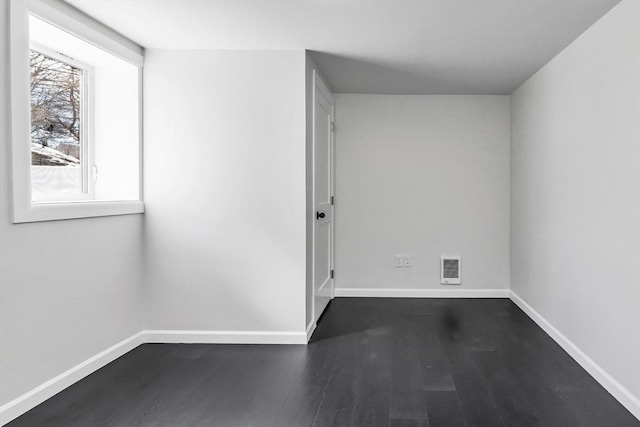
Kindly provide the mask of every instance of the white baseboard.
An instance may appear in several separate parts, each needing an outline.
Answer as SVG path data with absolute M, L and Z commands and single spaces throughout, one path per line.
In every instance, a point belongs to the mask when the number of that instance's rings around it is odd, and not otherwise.
M 315 321 L 312 321 L 308 326 L 306 330 L 307 342 L 308 343 L 312 335 L 316 328 L 317 324 Z
M 225 344 L 307 344 L 307 336 L 305 332 L 283 331 L 266 332 L 264 331 L 219 331 L 185 330 L 145 330 L 145 343 L 180 343 Z
M 573 358 L 579 364 L 633 415 L 640 420 L 640 400 L 612 377 L 603 369 L 590 358 L 578 347 L 558 330 L 547 320 L 514 292 L 510 290 L 510 299 L 519 307 Z
M 509 289 L 461 289 L 457 288 L 449 289 L 394 289 L 390 288 L 386 289 L 370 288 L 335 288 L 335 297 L 369 297 L 392 298 L 509 298 Z
M 144 343 L 196 343 L 219 344 L 306 344 L 308 333 L 300 332 L 228 331 L 197 331 L 169 330 L 145 330 L 107 349 L 70 369 L 19 397 L 0 407 L 0 426 L 4 425 L 45 401 L 70 386 L 140 345 Z
M 307 328 L 306 332 L 221 331 L 145 330 L 105 350 L 17 398 L 0 407 L 0 425 L 4 425 L 85 377 L 140 345 L 144 343 L 198 343 L 221 344 L 306 344 L 317 326 L 314 321 Z M 462 289 L 440 290 L 348 288 L 336 288 L 336 296 L 349 297 L 400 297 L 423 298 L 498 298 L 509 297 L 517 305 L 626 408 L 640 420 L 640 401 L 592 360 L 514 292 L 502 289 L 486 289 L 476 290 Z
M 141 332 L 122 341 L 64 372 L 52 379 L 0 407 L 0 425 L 6 424 L 58 393 L 99 369 L 138 346 L 144 342 L 144 334 Z

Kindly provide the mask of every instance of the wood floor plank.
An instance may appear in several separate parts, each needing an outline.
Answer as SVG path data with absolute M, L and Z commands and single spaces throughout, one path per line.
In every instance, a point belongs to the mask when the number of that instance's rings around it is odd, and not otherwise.
M 457 366 L 452 368 L 452 375 L 456 387 L 457 395 L 459 399 L 466 425 L 470 427 L 493 427 L 504 426 L 499 412 L 482 380 L 481 376 L 474 366 Z
M 309 350 L 309 358 L 301 376 L 293 387 L 289 396 L 276 420 L 275 425 L 284 427 L 295 426 L 311 426 L 314 420 L 322 399 L 323 393 L 334 365 L 337 353 L 337 344 L 329 339 L 312 344 Z
M 589 426 L 605 426 L 628 427 L 636 427 L 640 426 L 640 422 L 632 414 L 627 411 L 621 411 L 615 410 L 617 403 L 613 397 L 607 393 L 599 396 L 588 391 L 577 390 L 564 393 L 562 397 L 569 407 L 580 425 Z
M 365 348 L 357 337 L 349 336 L 344 336 L 337 339 L 338 353 L 323 394 L 321 403 L 313 423 L 313 427 L 328 426 L 350 426 L 353 421 L 358 386 L 362 371 L 362 356 Z
M 460 427 L 464 427 L 465 423 L 462 411 L 456 391 L 426 391 L 425 396 L 427 406 L 429 425 L 432 427 L 437 426 Z
M 224 348 L 213 348 L 194 363 L 183 364 L 183 369 L 179 368 L 180 359 L 171 358 L 169 362 L 162 365 L 165 373 L 139 395 L 137 404 L 138 412 L 119 411 L 116 418 L 119 425 L 205 425 L 214 421 L 219 421 L 233 416 L 239 412 L 238 406 L 242 401 L 234 403 L 230 395 L 240 396 L 244 378 L 249 375 L 248 371 L 253 365 L 257 355 L 248 348 L 240 346 L 228 346 Z M 238 371 L 229 371 L 228 366 L 236 363 Z M 188 412 L 179 410 L 188 403 L 190 409 Z
M 435 326 L 435 320 L 434 316 L 419 316 L 414 318 L 414 320 L 411 325 L 417 356 L 421 366 L 423 387 L 424 391 L 454 391 L 455 389 L 451 375 L 447 355 Z
M 262 372 L 257 379 L 257 390 L 253 399 L 247 399 L 248 403 L 242 416 L 237 420 L 236 425 L 241 426 L 273 426 L 299 378 L 302 374 L 306 366 L 308 355 L 307 348 L 303 346 L 296 346 L 292 348 L 285 346 L 275 346 L 271 354 L 271 359 L 263 368 Z
M 391 378 L 392 391 L 390 413 L 390 418 L 395 419 L 427 420 L 427 409 L 423 394 L 424 386 L 424 375 L 416 346 L 416 338 L 410 323 L 400 323 L 394 328 L 393 345 L 393 358 L 391 367 L 393 374 Z
M 393 329 L 391 325 L 386 327 L 370 329 L 362 336 L 364 351 L 362 362 L 363 367 L 358 380 L 356 401 L 354 411 L 353 426 L 390 426 L 391 394 L 391 367 L 393 355 L 392 349 L 389 343 L 393 333 Z
M 392 418 L 390 421 L 390 427 L 427 427 L 429 426 L 428 420 L 424 419 L 410 419 Z
M 640 423 L 543 331 L 508 299 L 418 299 L 344 298 L 331 302 L 309 345 L 216 345 L 144 344 L 87 377 L 7 425 L 11 427 L 129 427 L 134 426 L 175 427 L 220 426 L 224 427 L 257 426 L 315 427 L 324 426 L 449 426 L 640 427 Z
M 522 391 L 521 386 L 512 374 L 509 368 L 500 355 L 495 352 L 475 352 L 473 356 L 484 383 L 492 398 L 493 402 L 497 408 L 504 424 L 509 427 L 539 427 L 541 424 L 533 408 Z

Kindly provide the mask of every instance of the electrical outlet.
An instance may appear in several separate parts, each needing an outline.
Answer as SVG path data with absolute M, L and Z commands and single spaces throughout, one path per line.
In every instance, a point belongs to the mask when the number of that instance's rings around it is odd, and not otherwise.
M 404 257 L 400 255 L 395 255 L 395 264 L 394 264 L 396 268 L 400 268 L 404 267 L 404 261 L 403 259 Z
M 400 268 L 411 267 L 412 265 L 411 257 L 410 256 L 402 255 L 395 255 L 395 261 L 394 265 L 396 268 Z

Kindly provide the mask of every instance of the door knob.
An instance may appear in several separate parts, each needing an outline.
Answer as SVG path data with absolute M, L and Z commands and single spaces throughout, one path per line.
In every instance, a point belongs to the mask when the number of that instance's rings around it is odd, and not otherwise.
M 316 219 L 321 219 L 325 217 L 325 213 L 323 212 L 316 212 Z

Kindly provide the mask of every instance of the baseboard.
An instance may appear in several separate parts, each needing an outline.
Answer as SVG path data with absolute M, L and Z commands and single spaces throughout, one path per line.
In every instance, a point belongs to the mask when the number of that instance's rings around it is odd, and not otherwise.
M 191 344 L 195 343 L 208 344 L 307 344 L 307 335 L 305 332 L 283 331 L 217 331 L 195 330 L 148 330 L 144 331 L 146 343 L 187 343 Z
M 366 288 L 335 288 L 335 297 L 369 297 L 392 298 L 509 298 L 509 289 L 461 289 L 457 288 L 451 289 L 388 289 Z
M 306 344 L 309 331 L 300 332 L 228 331 L 207 331 L 159 330 L 145 330 L 109 348 L 72 368 L 17 398 L 0 407 L 0 426 L 6 424 L 109 363 L 144 343 L 197 343 L 220 344 Z
M 317 324 L 315 321 L 312 321 L 308 326 L 306 330 L 307 342 L 308 343 L 311 338 L 312 335 L 316 328 Z
M 0 407 L 0 425 L 4 425 L 85 377 L 140 345 L 144 343 L 198 343 L 221 344 L 306 344 L 315 330 L 316 325 L 314 321 L 307 328 L 306 332 L 222 331 L 146 330 L 132 336 L 105 350 L 17 398 Z M 640 420 L 640 400 L 613 378 L 514 292 L 502 289 L 489 289 L 473 290 L 465 289 L 443 290 L 394 289 L 350 288 L 336 288 L 336 297 L 399 297 L 422 298 L 499 298 L 508 297 L 517 305 L 626 408 Z
M 612 377 L 603 369 L 590 358 L 578 347 L 558 330 L 547 320 L 514 292 L 510 291 L 510 299 L 519 307 L 573 358 L 579 364 L 633 415 L 640 420 L 640 400 Z
M 45 401 L 70 386 L 135 348 L 144 342 L 144 334 L 140 332 L 101 352 L 87 360 L 75 366 L 52 379 L 0 407 L 0 425 L 4 425 Z

